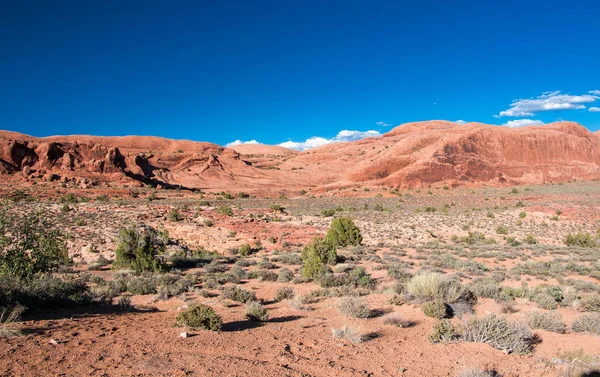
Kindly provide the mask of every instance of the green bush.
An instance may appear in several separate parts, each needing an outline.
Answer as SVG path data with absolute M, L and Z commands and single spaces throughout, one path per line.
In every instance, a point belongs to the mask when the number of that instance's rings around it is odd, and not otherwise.
M 445 318 L 447 314 L 447 308 L 446 304 L 442 301 L 436 300 L 438 301 L 429 301 L 422 304 L 421 307 L 422 310 L 425 315 L 433 318 L 440 319 Z
M 53 309 L 65 307 L 72 307 L 91 304 L 91 299 L 88 288 L 84 280 L 80 278 L 60 278 L 48 273 L 34 275 L 30 279 L 23 280 L 13 276 L 5 276 L 0 279 L 0 307 L 7 307 L 24 306 L 29 312 L 41 309 Z
M 301 271 L 303 276 L 312 279 L 322 276 L 330 270 L 326 264 L 335 264 L 337 260 L 337 254 L 335 246 L 325 239 L 319 237 L 315 237 L 312 242 L 305 246 L 302 252 L 301 257 L 304 263 L 304 265 Z
M 458 335 L 455 328 L 449 320 L 440 320 L 432 327 L 432 332 L 429 336 L 429 340 L 431 343 L 448 342 L 458 339 Z
M 588 247 L 592 248 L 597 246 L 596 239 L 589 233 L 579 232 L 575 234 L 569 234 L 566 236 L 565 243 L 568 246 Z
M 357 246 L 361 244 L 363 239 L 359 230 L 350 218 L 342 217 L 333 220 L 330 226 L 330 228 L 327 234 L 326 239 L 330 244 L 336 247 Z
M 12 216 L 8 214 L 7 208 L 1 208 L 0 213 L 0 275 L 8 275 L 23 279 L 29 278 L 35 274 L 54 271 L 70 262 L 67 251 L 65 238 L 61 232 L 43 219 L 43 212 L 34 213 L 23 216 Z
M 201 304 L 197 304 L 179 313 L 177 317 L 177 326 L 186 326 L 194 329 L 199 328 L 214 331 L 219 331 L 222 326 L 222 322 L 221 318 L 211 307 Z
M 139 230 L 135 225 L 130 227 L 121 229 L 119 235 L 119 240 L 117 248 L 115 251 L 115 260 L 113 264 L 113 268 L 118 269 L 130 269 L 139 273 L 145 271 L 161 271 L 165 269 L 165 264 L 157 257 L 164 253 L 165 247 L 164 241 L 159 238 L 159 234 L 153 229 L 144 227 Z
M 220 206 L 217 210 L 218 213 L 224 215 L 229 216 L 233 216 L 233 211 L 231 207 L 229 206 L 227 206 L 223 205 L 225 206 Z

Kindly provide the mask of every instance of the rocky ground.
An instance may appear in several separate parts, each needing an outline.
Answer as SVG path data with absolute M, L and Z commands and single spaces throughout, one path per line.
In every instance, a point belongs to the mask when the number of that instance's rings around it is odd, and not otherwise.
M 167 273 L 173 282 L 192 282 L 168 295 L 158 284 L 157 293 L 139 294 L 123 291 L 110 298 L 116 304 L 122 296 L 132 297 L 127 305 L 98 305 L 28 313 L 17 325 L 22 335 L 0 341 L 0 376 L 197 376 L 457 376 L 472 368 L 494 371 L 503 376 L 571 376 L 583 370 L 600 370 L 600 334 L 573 331 L 572 324 L 580 315 L 600 309 L 580 302 L 600 294 L 600 247 L 565 246 L 566 235 L 581 232 L 597 235 L 600 218 L 600 186 L 596 181 L 497 188 L 443 188 L 411 190 L 373 189 L 352 192 L 355 196 L 256 199 L 212 192 L 196 193 L 174 190 L 93 188 L 74 190 L 47 183 L 17 189 L 6 182 L 0 185 L 2 196 L 14 199 L 5 205 L 9 212 L 39 212 L 68 236 L 68 248 L 75 265 L 59 272 L 66 276 L 85 276 L 92 288 L 137 277 L 111 269 L 120 229 L 130 224 L 150 226 L 169 239 L 165 254 L 171 257 L 200 250 L 211 258 L 206 263 L 190 268 L 178 268 Z M 533 311 L 559 313 L 567 331 L 532 330 L 536 339 L 531 352 L 522 355 L 504 352 L 486 344 L 455 339 L 432 343 L 429 337 L 438 320 L 424 315 L 422 305 L 399 290 L 398 283 L 422 273 L 438 273 L 452 277 L 468 288 L 483 279 L 493 287 L 523 288 L 530 293 L 508 300 L 479 293 L 473 315 L 455 316 L 447 320 L 458 326 L 472 316 L 481 317 L 494 313 L 527 324 Z M 350 217 L 363 234 L 362 246 L 340 248 L 337 253 L 346 260 L 332 267 L 337 276 L 364 266 L 374 283 L 367 288 L 355 286 L 348 290 L 300 278 L 300 250 L 315 237 L 326 233 L 334 217 Z M 197 302 L 211 306 L 223 319 L 221 332 L 175 327 L 177 315 Z M 223 298 L 224 287 L 237 286 L 255 293 L 268 312 L 268 321 L 256 322 L 245 319 L 246 305 Z M 346 296 L 359 296 L 370 312 L 366 318 L 352 318 L 338 309 Z M 546 286 L 560 286 L 561 298 L 550 305 L 538 298 L 550 291 Z M 335 338 L 331 331 L 345 327 L 354 330 L 359 337 Z M 295 298 L 274 300 L 281 288 L 293 288 Z M 243 257 L 239 252 L 247 245 L 258 252 Z M 284 268 L 292 272 L 288 278 L 282 278 Z M 397 271 L 409 277 L 403 280 L 393 273 Z M 568 293 L 577 297 L 567 301 Z

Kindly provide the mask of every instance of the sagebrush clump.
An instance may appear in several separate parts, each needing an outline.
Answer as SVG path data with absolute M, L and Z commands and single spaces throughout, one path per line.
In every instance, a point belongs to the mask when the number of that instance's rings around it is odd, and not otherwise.
M 480 318 L 474 317 L 464 322 L 461 327 L 461 338 L 466 341 L 475 342 L 486 343 L 498 349 L 508 353 L 525 354 L 531 352 L 535 340 L 532 332 L 527 326 L 519 322 L 510 321 L 503 317 L 498 316 L 494 314 L 490 314 Z
M 197 304 L 181 312 L 177 317 L 177 326 L 186 326 L 195 329 L 199 328 L 214 331 L 219 331 L 222 327 L 222 321 L 220 316 L 209 306 L 201 304 Z

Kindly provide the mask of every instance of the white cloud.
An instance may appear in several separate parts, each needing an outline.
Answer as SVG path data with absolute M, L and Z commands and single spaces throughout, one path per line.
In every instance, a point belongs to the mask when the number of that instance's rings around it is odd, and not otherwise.
M 290 141 L 278 144 L 280 146 L 296 150 L 303 151 L 309 149 L 336 142 L 345 142 L 354 141 L 369 137 L 375 137 L 380 136 L 380 132 L 372 130 L 366 131 L 342 130 L 334 137 L 329 139 L 322 137 L 314 136 L 300 142 Z
M 385 122 L 379 121 L 381 122 L 376 122 L 376 124 L 383 127 L 388 127 L 392 125 L 390 124 Z
M 600 90 L 593 90 L 589 91 L 589 93 L 593 95 L 600 96 Z
M 455 122 L 455 123 L 459 124 L 463 125 L 461 124 L 466 124 L 467 122 L 461 119 L 460 119 L 456 121 Z
M 507 116 L 511 117 L 524 116 L 532 116 L 541 111 L 562 110 L 570 110 L 585 109 L 584 103 L 590 103 L 595 101 L 600 98 L 596 95 L 596 91 L 591 91 L 592 94 L 577 95 L 561 94 L 559 90 L 552 92 L 546 92 L 536 98 L 514 100 L 508 109 L 499 113 L 498 117 Z
M 242 141 L 238 139 L 225 145 L 227 147 L 239 145 L 246 144 L 261 144 L 256 140 Z
M 589 110 L 589 112 L 600 112 L 600 107 L 590 107 Z
M 541 125 L 545 124 L 543 122 L 539 120 L 525 119 L 520 119 L 516 120 L 513 120 L 509 121 L 503 125 L 513 128 L 516 128 L 535 125 Z

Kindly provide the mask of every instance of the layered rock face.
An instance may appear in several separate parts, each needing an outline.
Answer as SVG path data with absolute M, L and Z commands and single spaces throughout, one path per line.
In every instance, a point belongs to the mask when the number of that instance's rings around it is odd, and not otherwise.
M 336 143 L 299 153 L 278 147 L 262 146 L 237 146 L 241 153 L 209 143 L 134 136 L 122 137 L 62 136 L 38 138 L 11 132 L 0 132 L 0 173 L 14 175 L 22 174 L 28 179 L 84 178 L 98 182 L 136 182 L 168 188 L 224 189 L 260 193 L 293 192 L 308 188 L 327 190 L 334 187 L 389 186 L 400 188 L 436 185 L 523 184 L 600 179 L 600 134 L 591 132 L 579 124 L 568 122 L 516 129 L 476 123 L 459 124 L 445 121 L 431 121 L 404 124 L 379 137 L 347 143 Z

